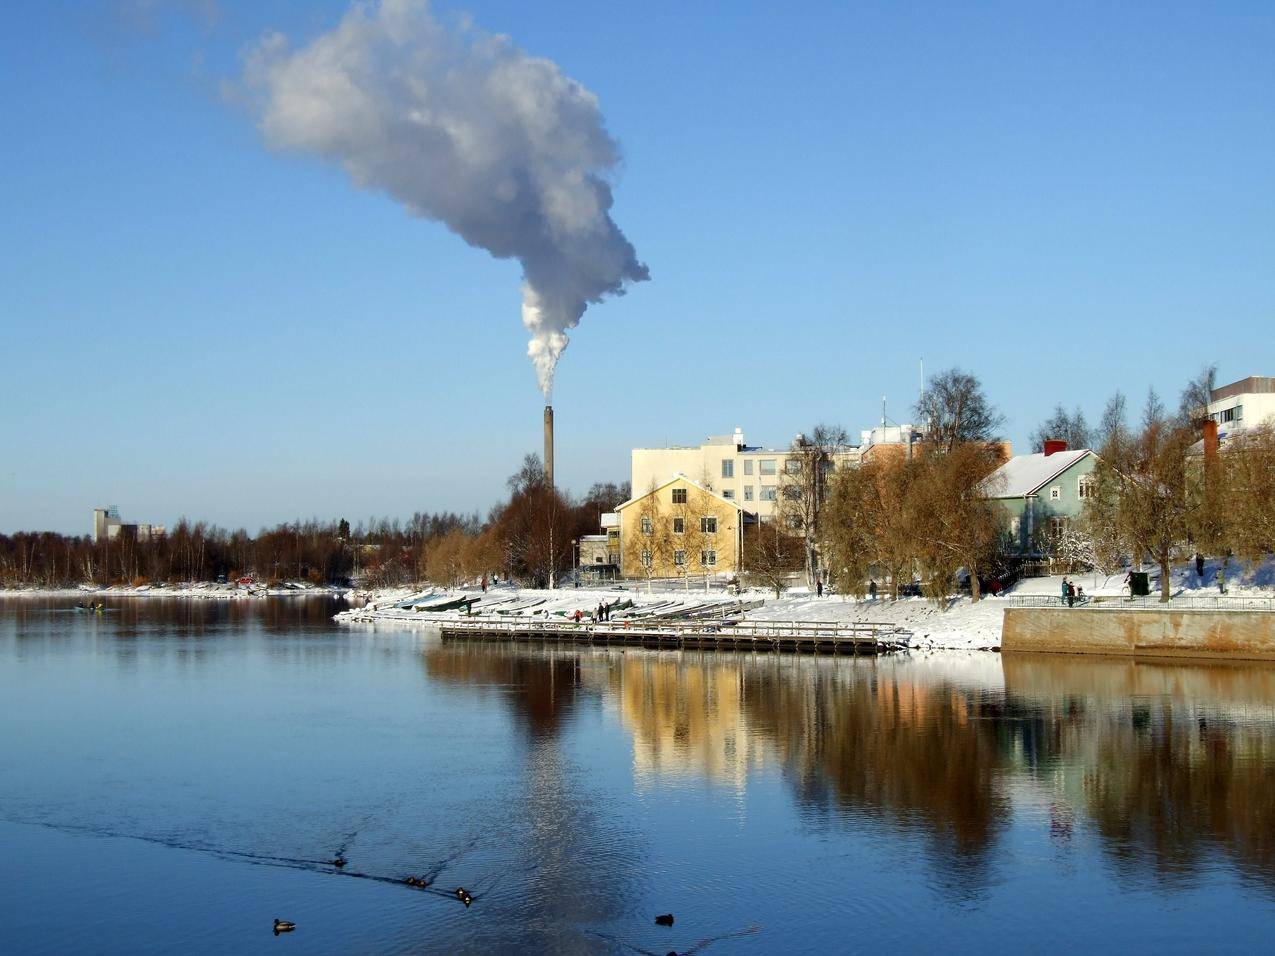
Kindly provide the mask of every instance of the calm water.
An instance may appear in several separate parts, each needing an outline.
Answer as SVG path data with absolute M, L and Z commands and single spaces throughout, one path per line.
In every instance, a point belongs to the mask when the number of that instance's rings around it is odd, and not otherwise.
M 1266 949 L 1275 926 L 1275 668 L 1176 666 L 955 654 L 859 660 L 601 651 L 543 651 L 451 643 L 406 630 L 337 628 L 327 602 L 303 599 L 229 604 L 150 600 L 120 601 L 101 617 L 65 609 L 68 602 L 0 601 L 0 951 L 13 952 L 577 953 L 698 951 L 708 953 L 911 951 L 1047 952 L 1083 947 L 1150 952 Z M 432 871 L 443 889 L 464 885 L 478 897 L 473 907 L 391 881 Z M 298 922 L 296 934 L 272 936 L 274 916 Z M 342 874 L 321 862 L 341 851 L 350 863 Z M 673 929 L 652 924 L 665 911 L 676 915 Z

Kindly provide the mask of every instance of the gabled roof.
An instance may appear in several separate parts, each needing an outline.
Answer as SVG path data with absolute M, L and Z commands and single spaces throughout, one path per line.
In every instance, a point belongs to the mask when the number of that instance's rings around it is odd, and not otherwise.
M 739 511 L 743 511 L 742 507 L 735 501 L 726 498 L 682 474 L 678 474 L 662 484 L 640 495 L 636 495 L 616 507 L 614 511 L 618 512 L 639 501 L 679 481 L 684 482 L 698 489 L 706 494 L 718 499 Z
M 1089 448 L 1057 452 L 1048 456 L 1042 453 L 1013 456 L 985 479 L 984 487 L 990 498 L 1015 498 L 1033 495 L 1042 487 L 1085 458 L 1094 454 Z

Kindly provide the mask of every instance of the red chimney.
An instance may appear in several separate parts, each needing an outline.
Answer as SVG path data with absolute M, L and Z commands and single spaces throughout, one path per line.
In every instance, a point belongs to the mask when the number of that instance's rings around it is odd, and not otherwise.
M 1212 419 L 1206 419 L 1202 425 L 1203 437 L 1203 448 L 1206 461 L 1210 462 L 1215 459 L 1219 448 L 1218 423 Z
M 1048 456 L 1068 450 L 1068 444 L 1067 440 L 1051 439 L 1044 440 L 1044 455 Z

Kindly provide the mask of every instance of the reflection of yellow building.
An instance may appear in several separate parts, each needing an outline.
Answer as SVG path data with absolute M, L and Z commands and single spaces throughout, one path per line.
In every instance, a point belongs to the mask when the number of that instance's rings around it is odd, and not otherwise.
M 763 746 L 749 731 L 742 709 L 742 677 L 739 665 L 727 662 L 693 663 L 686 657 L 628 655 L 611 674 L 611 692 L 619 702 L 621 718 L 634 735 L 634 764 L 638 777 L 668 775 L 702 776 L 743 789 L 750 769 L 763 765 Z

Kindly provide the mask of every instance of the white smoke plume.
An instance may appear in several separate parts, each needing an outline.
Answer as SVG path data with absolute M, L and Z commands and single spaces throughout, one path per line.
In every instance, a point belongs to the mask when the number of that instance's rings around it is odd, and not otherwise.
M 343 168 L 360 187 L 385 191 L 416 215 L 440 221 L 470 244 L 501 258 L 518 258 L 524 272 L 522 319 L 532 337 L 528 349 L 548 401 L 557 363 L 587 305 L 624 292 L 625 283 L 648 279 L 649 273 L 611 217 L 612 193 L 605 176 L 619 163 L 619 148 L 606 129 L 596 98 L 550 61 L 529 56 L 504 37 L 487 34 L 467 23 L 451 30 L 434 17 L 426 0 L 384 0 L 354 5 L 335 28 L 296 50 L 278 33 L 265 37 L 248 55 L 242 84 L 267 142 L 274 148 L 312 153 Z

